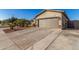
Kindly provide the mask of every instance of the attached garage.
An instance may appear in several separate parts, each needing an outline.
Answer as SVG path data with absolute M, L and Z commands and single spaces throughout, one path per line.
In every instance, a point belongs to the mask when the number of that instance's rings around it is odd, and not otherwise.
M 58 28 L 59 27 L 58 24 L 58 18 L 49 18 L 47 19 L 40 19 L 39 22 L 39 27 L 42 28 Z

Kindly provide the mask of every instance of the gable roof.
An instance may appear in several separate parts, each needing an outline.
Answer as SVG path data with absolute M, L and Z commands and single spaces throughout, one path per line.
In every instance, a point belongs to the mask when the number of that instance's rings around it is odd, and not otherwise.
M 69 19 L 65 12 L 61 10 L 46 10 L 48 9 L 44 10 L 40 13 L 36 15 L 34 19 L 43 13 L 47 11 L 54 12 L 62 13 L 65 17 L 69 20 Z

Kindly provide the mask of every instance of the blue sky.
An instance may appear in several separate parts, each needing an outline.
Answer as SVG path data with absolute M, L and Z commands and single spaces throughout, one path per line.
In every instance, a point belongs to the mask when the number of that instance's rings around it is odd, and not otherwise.
M 0 9 L 0 20 L 6 19 L 10 17 L 14 16 L 18 18 L 22 18 L 29 19 L 29 20 L 33 19 L 35 15 L 36 15 L 42 11 L 42 9 Z M 60 10 L 64 10 L 70 19 L 71 20 L 79 20 L 79 9 L 57 9 Z

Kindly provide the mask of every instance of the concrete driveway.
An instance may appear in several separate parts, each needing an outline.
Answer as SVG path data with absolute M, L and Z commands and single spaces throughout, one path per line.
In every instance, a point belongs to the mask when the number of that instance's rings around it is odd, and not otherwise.
M 7 33 L 7 34 L 2 31 L 4 29 L 0 29 L 0 49 L 3 50 L 28 50 L 26 49 L 33 50 L 75 50 L 79 49 L 79 30 L 64 30 L 50 29 L 45 29 L 33 28 L 29 28 L 31 29 L 27 29 L 23 30 L 10 33 Z
M 48 35 L 52 32 L 54 31 L 51 29 L 45 29 L 47 30 L 43 29 L 35 28 L 30 28 L 32 29 L 27 29 L 15 32 L 9 33 L 6 34 L 7 37 L 20 49 L 23 49 L 24 50 L 28 48 L 32 45 L 39 41 Z M 7 48 L 5 49 L 12 49 L 9 47 Z M 14 49 L 15 49 L 15 48 L 14 47 Z
M 63 31 L 56 40 L 49 45 L 47 49 L 48 50 L 75 50 L 79 49 L 79 30 L 63 30 Z
M 3 50 L 10 47 L 12 49 L 20 49 L 10 40 L 2 30 L 5 28 L 1 28 L 0 31 L 0 50 Z

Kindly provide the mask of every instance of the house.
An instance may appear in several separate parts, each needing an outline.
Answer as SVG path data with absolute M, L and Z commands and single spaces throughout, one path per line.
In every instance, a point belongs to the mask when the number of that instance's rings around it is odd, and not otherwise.
M 68 17 L 64 11 L 54 10 L 43 10 L 42 12 L 37 15 L 36 15 L 34 19 L 35 19 L 36 26 L 40 27 L 41 28 L 48 28 L 61 29 L 66 29 L 68 26 L 69 21 L 70 21 Z
M 76 28 L 74 26 L 74 21 L 70 20 L 72 21 L 69 21 L 68 28 L 72 29 Z
M 74 20 L 72 21 L 74 25 L 74 29 L 79 29 L 79 20 Z
M 79 20 L 72 20 L 70 21 L 68 26 L 70 27 L 68 28 L 75 29 L 79 29 Z

